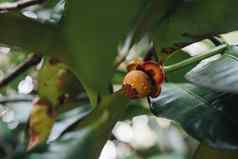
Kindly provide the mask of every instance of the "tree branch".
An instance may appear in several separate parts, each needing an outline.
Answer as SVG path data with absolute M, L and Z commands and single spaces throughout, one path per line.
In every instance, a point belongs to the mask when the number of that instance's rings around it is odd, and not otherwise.
M 0 88 L 7 85 L 8 84 L 21 74 L 23 73 L 33 66 L 38 64 L 41 60 L 41 56 L 37 54 L 33 54 L 32 56 L 28 58 L 25 62 L 16 67 L 16 69 L 14 70 L 4 78 L 0 81 Z
M 0 13 L 3 13 L 11 11 L 20 10 L 33 5 L 40 4 L 48 0 L 20 0 L 20 1 L 8 3 L 1 3 L 0 6 Z

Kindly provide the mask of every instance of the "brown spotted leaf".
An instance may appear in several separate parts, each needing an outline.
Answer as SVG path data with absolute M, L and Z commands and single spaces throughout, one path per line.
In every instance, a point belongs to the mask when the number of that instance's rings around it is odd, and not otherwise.
M 28 122 L 27 135 L 28 142 L 27 145 L 27 149 L 30 150 L 36 146 L 46 141 L 50 133 L 56 118 L 56 113 L 53 108 L 51 104 L 46 100 L 42 99 L 36 99 L 36 101 L 34 101 L 31 114 Z

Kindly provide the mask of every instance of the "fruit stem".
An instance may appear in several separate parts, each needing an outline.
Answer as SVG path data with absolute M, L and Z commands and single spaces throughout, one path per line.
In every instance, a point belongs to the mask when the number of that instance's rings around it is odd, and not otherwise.
M 202 54 L 192 57 L 183 61 L 179 62 L 178 63 L 167 66 L 164 66 L 164 69 L 166 73 L 175 71 L 183 68 L 187 66 L 188 65 L 199 62 L 200 61 L 204 59 L 221 53 L 226 49 L 228 45 L 227 44 L 223 44 L 211 50 Z

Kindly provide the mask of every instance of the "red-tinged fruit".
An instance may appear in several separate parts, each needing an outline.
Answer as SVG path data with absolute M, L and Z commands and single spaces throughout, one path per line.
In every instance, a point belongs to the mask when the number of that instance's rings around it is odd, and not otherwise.
M 165 74 L 163 69 L 161 65 L 155 62 L 151 61 L 148 61 L 144 62 L 142 67 L 143 71 L 149 75 L 152 79 L 152 81 L 156 84 L 154 85 L 158 85 L 160 86 L 163 82 L 165 78 Z
M 124 77 L 123 84 L 123 90 L 126 96 L 132 99 L 141 98 L 148 96 L 151 92 L 151 88 L 152 90 L 150 79 L 148 75 L 142 71 L 138 70 L 133 70 L 129 72 L 128 72 L 126 76 Z
M 144 61 L 141 59 L 135 59 L 130 62 L 127 67 L 129 74 L 128 72 L 123 81 L 123 89 L 125 93 L 126 96 L 133 99 L 138 98 L 142 98 L 148 96 L 154 98 L 159 96 L 161 92 L 161 85 L 163 82 L 165 78 L 165 74 L 163 68 L 159 63 L 152 61 Z

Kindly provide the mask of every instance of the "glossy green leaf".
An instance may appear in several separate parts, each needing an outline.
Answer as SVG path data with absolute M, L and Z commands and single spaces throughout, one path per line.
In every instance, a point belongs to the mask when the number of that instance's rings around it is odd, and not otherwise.
M 215 92 L 207 89 L 203 89 L 190 84 L 173 84 L 169 83 L 163 85 L 161 95 L 156 99 L 152 99 L 152 109 L 153 113 L 160 117 L 165 117 L 179 122 L 182 126 L 189 134 L 198 139 L 205 142 L 214 147 L 228 149 L 238 149 L 238 136 L 236 135 L 238 131 L 237 127 L 238 123 L 237 112 L 237 95 L 227 94 Z
M 238 93 L 238 82 L 237 84 L 238 78 L 238 74 L 237 76 L 238 70 L 238 48 L 235 46 L 231 46 L 231 47 L 227 49 L 222 57 L 217 60 L 204 65 L 199 65 L 186 74 L 186 79 L 197 85 L 216 90 L 234 93 Z

